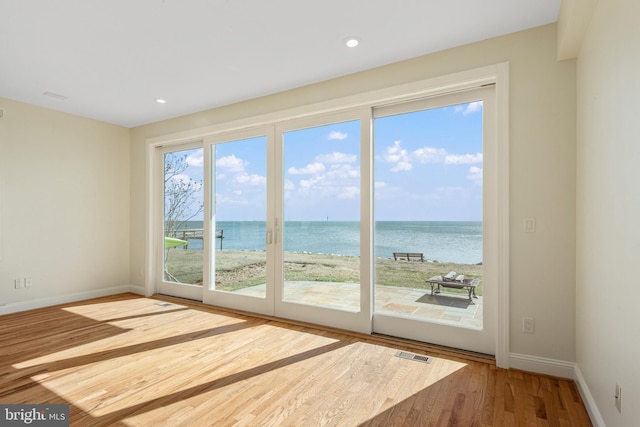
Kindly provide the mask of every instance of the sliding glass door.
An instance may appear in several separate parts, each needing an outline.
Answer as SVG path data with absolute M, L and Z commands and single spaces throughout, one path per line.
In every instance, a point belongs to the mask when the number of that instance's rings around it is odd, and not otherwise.
M 272 267 L 267 266 L 272 250 L 268 245 L 273 238 L 273 231 L 268 228 L 268 197 L 272 195 L 268 185 L 268 149 L 272 144 L 272 132 L 268 129 L 258 129 L 205 140 L 209 182 L 208 189 L 207 217 L 210 225 L 210 243 L 206 256 L 210 273 L 205 290 L 205 302 L 265 314 L 273 314 L 273 292 L 267 289 L 271 281 L 269 277 Z
M 498 191 L 495 90 L 492 85 L 453 93 L 299 118 L 208 136 L 201 142 L 172 148 L 160 148 L 164 173 L 163 216 L 160 292 L 195 299 L 215 305 L 362 332 L 390 335 L 490 354 L 495 353 L 498 289 Z
M 276 133 L 278 140 L 276 155 L 278 176 L 277 218 L 282 218 L 277 228 L 280 240 L 276 246 L 276 313 L 281 316 L 367 332 L 371 329 L 368 315 L 370 311 L 368 279 L 364 282 L 362 272 L 368 270 L 370 259 L 365 256 L 369 243 L 366 215 L 362 208 L 362 183 L 368 186 L 368 168 L 363 168 L 362 159 L 369 156 L 368 137 L 363 138 L 363 130 L 368 135 L 369 110 L 321 118 L 294 121 L 278 126 Z
M 484 218 L 483 171 L 486 166 L 493 167 L 484 154 L 493 152 L 494 105 L 492 99 L 493 87 L 374 109 L 374 129 L 376 194 L 374 207 L 375 227 L 375 303 L 374 330 L 388 334 L 492 354 L 495 348 L 491 317 L 494 311 L 495 279 L 485 273 L 483 251 L 483 226 L 488 218 Z
M 209 273 L 205 275 L 204 301 L 211 304 L 370 333 L 370 277 L 371 229 L 368 210 L 361 209 L 363 201 L 370 201 L 369 189 L 362 198 L 362 183 L 368 189 L 370 169 L 361 159 L 370 157 L 370 143 L 363 144 L 363 128 L 368 142 L 370 109 L 319 118 L 292 121 L 278 125 L 206 138 L 204 155 L 207 180 L 205 201 L 209 243 L 204 255 Z

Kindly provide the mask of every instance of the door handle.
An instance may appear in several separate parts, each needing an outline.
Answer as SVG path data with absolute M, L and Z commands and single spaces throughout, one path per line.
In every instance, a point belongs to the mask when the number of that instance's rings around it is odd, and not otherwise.
M 279 225 L 279 220 L 277 216 L 274 220 L 275 228 L 275 235 L 274 237 L 276 246 L 278 243 L 278 237 L 280 232 Z
M 273 241 L 273 234 L 271 230 L 268 230 L 266 234 L 266 243 L 267 245 L 271 245 Z

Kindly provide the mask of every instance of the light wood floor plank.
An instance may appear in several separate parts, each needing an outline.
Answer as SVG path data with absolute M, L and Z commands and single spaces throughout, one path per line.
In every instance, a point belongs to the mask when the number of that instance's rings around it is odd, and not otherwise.
M 69 403 L 72 426 L 450 426 L 591 426 L 573 381 L 496 368 L 488 357 L 384 337 L 369 336 L 217 309 L 201 304 L 168 297 L 147 298 L 125 294 L 0 316 L 0 402 L 20 404 Z M 394 357 L 399 350 L 430 356 L 430 364 Z M 170 302 L 168 306 L 157 305 L 161 301 Z

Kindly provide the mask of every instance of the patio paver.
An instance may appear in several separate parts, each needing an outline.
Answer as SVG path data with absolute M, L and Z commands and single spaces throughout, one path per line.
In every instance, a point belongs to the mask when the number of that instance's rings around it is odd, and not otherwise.
M 431 296 L 431 289 L 422 289 L 382 286 L 377 286 L 375 294 L 376 312 L 386 314 L 412 318 L 417 320 L 475 329 L 482 329 L 482 296 L 473 299 L 473 304 L 470 304 L 466 294 L 441 293 Z M 287 281 L 284 293 L 285 300 L 310 305 L 320 305 L 335 309 L 355 312 L 359 310 L 358 283 L 344 283 L 301 281 Z M 234 293 L 257 297 L 264 297 L 266 284 L 262 284 L 234 291 Z

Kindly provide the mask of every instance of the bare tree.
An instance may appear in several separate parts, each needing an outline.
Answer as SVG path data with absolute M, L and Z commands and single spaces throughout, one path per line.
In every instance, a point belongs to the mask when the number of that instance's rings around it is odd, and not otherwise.
M 202 191 L 202 182 L 193 180 L 184 173 L 189 166 L 186 155 L 181 156 L 175 153 L 168 153 L 165 158 L 164 169 L 164 192 L 165 214 L 165 236 L 175 236 L 176 231 L 182 229 L 187 222 L 199 216 L 203 211 L 203 204 L 199 195 Z

